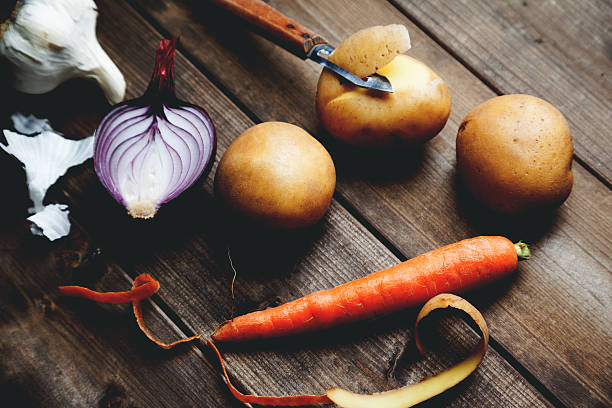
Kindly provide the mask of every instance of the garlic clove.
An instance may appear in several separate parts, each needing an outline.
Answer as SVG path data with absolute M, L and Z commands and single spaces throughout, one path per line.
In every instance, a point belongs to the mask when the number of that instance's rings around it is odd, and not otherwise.
M 97 15 L 97 10 L 93 0 L 24 0 L 21 6 L 16 11 L 14 20 L 6 22 L 0 40 L 0 54 L 6 57 L 13 66 L 13 82 L 16 89 L 22 92 L 33 94 L 39 94 L 51 91 L 67 79 L 75 77 L 83 77 L 93 79 L 99 84 L 111 104 L 119 103 L 124 98 L 126 85 L 122 74 L 98 43 L 95 32 Z
M 30 229 L 33 234 L 47 237 L 49 240 L 53 241 L 69 234 L 71 224 L 68 217 L 68 206 L 64 204 L 51 204 L 46 206 L 40 211 L 30 217 L 26 218 L 33 223 Z
M 7 147 L 0 143 L 0 148 L 12 155 L 22 162 L 25 168 L 26 178 L 31 199 L 34 205 L 31 211 L 37 212 L 43 209 L 43 200 L 47 190 L 52 185 L 71 167 L 81 163 L 93 156 L 93 136 L 77 141 L 65 138 L 53 131 L 45 131 L 34 137 L 25 136 L 5 129 L 4 134 L 8 143 Z
M 96 63 L 92 64 L 93 68 L 84 69 L 81 72 L 84 77 L 95 80 L 99 85 L 110 103 L 114 105 L 122 101 L 125 95 L 126 85 L 125 79 L 115 64 L 105 52 L 96 40 L 95 43 L 90 43 L 91 49 L 89 48 L 90 56 Z

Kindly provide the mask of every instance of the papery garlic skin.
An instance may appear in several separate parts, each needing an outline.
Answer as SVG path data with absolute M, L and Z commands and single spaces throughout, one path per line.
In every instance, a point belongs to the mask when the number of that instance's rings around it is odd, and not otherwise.
M 0 39 L 0 54 L 7 58 L 13 66 L 13 75 L 14 85 L 17 90 L 25 93 L 38 94 L 49 92 L 68 79 L 76 77 L 83 77 L 95 80 L 100 86 L 111 104 L 119 103 L 124 98 L 126 85 L 123 75 L 98 43 L 95 32 L 96 28 L 97 9 L 93 0 L 24 0 L 17 11 L 15 20 L 7 23 Z
M 55 240 L 68 235 L 70 230 L 71 225 L 68 216 L 69 215 L 68 206 L 64 204 L 49 204 L 40 211 L 29 217 L 27 219 L 33 223 L 30 229 L 34 235 L 45 236 L 51 241 Z
M 4 129 L 4 135 L 8 143 L 7 147 L 0 143 L 0 148 L 18 159 L 24 165 L 30 198 L 33 202 L 33 206 L 30 210 L 31 214 L 38 212 L 44 208 L 43 199 L 49 187 L 71 167 L 79 164 L 92 157 L 94 140 L 93 136 L 78 141 L 67 139 L 53 131 L 45 131 L 38 135 L 33 137 L 23 135 Z
M 26 116 L 20 113 L 15 114 L 11 115 L 11 120 L 13 124 L 14 129 L 19 133 L 30 136 L 41 133 L 44 131 L 53 131 L 48 119 L 40 119 L 32 114 Z
M 8 144 L 0 144 L 0 149 L 13 156 L 23 163 L 30 197 L 34 206 L 28 210 L 32 215 L 27 219 L 33 223 L 30 229 L 34 235 L 42 235 L 53 241 L 69 234 L 70 228 L 67 205 L 63 204 L 55 204 L 43 205 L 43 200 L 49 187 L 71 167 L 80 164 L 92 157 L 94 140 L 93 136 L 78 140 L 67 139 L 52 129 L 47 119 L 39 119 L 32 115 L 26 116 L 20 113 L 11 115 L 11 120 L 18 131 L 29 134 L 38 133 L 35 137 L 6 130 L 3 131 Z

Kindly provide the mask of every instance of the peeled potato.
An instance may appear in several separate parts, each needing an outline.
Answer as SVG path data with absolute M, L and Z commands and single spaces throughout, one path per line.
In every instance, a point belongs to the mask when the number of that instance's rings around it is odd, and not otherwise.
M 457 137 L 457 163 L 460 176 L 468 190 L 487 207 L 502 213 L 520 213 L 536 208 L 557 206 L 564 202 L 571 190 L 573 182 L 572 167 L 573 146 L 570 130 L 564 116 L 550 103 L 531 95 L 505 95 L 490 99 L 472 110 L 461 123 Z
M 346 143 L 361 147 L 378 147 L 409 146 L 422 143 L 436 135 L 444 126 L 450 113 L 450 94 L 444 81 L 423 63 L 413 58 L 399 54 L 411 46 L 404 26 L 393 25 L 384 27 L 379 26 L 360 31 L 347 39 L 335 50 L 330 59 L 344 68 L 363 77 L 376 72 L 388 78 L 394 89 L 394 94 L 363 89 L 346 82 L 330 71 L 323 69 L 318 83 L 316 103 L 318 115 L 322 123 L 332 136 Z
M 309 226 L 322 218 L 330 204 L 335 187 L 335 168 L 329 153 L 320 143 L 304 130 L 297 126 L 281 122 L 265 122 L 249 128 L 232 143 L 222 157 L 215 175 L 215 186 L 216 194 L 233 212 L 243 216 L 259 225 L 272 228 L 289 229 Z

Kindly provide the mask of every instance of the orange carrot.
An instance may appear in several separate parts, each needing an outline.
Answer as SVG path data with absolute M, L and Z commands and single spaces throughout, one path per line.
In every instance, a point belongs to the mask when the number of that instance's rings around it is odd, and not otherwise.
M 514 244 L 504 237 L 490 236 L 468 239 L 434 250 L 402 263 L 328 290 L 319 291 L 279 306 L 237 317 L 220 327 L 211 337 L 217 341 L 242 341 L 292 335 L 339 325 L 390 313 L 404 308 L 420 306 L 437 294 L 462 292 L 490 283 L 508 275 L 516 269 L 519 258 L 529 258 L 529 251 L 524 243 Z

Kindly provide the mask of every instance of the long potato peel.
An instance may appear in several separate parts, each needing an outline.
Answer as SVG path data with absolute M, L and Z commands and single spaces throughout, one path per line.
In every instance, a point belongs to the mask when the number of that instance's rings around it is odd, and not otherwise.
M 276 397 L 272 396 L 260 396 L 243 394 L 234 387 L 230 380 L 222 358 L 221 354 L 212 340 L 207 338 L 207 343 L 214 351 L 220 363 L 226 384 L 233 395 L 242 402 L 262 405 L 287 406 L 309 405 L 322 403 L 333 402 L 339 406 L 345 408 L 408 408 L 433 397 L 453 387 L 471 374 L 478 366 L 486 353 L 489 337 L 487 326 L 483 317 L 477 309 L 461 297 L 450 294 L 439 294 L 428 301 L 422 308 L 417 317 L 415 325 L 415 338 L 417 347 L 423 355 L 426 350 L 419 336 L 419 322 L 434 310 L 450 307 L 464 311 L 476 322 L 482 333 L 482 337 L 471 353 L 466 359 L 452 367 L 432 377 L 427 378 L 418 383 L 389 391 L 375 394 L 358 394 L 337 387 L 329 389 L 322 395 L 300 395 Z
M 421 353 L 426 352 L 419 335 L 418 326 L 420 321 L 434 310 L 450 307 L 462 310 L 468 314 L 479 327 L 482 333 L 482 337 L 471 353 L 466 359 L 452 367 L 432 377 L 427 378 L 418 383 L 385 392 L 370 395 L 358 394 L 339 388 L 332 388 L 325 393 L 331 401 L 344 408 L 372 408 L 376 407 L 395 408 L 408 408 L 433 397 L 451 388 L 467 377 L 478 367 L 486 352 L 489 336 L 486 323 L 480 312 L 467 301 L 455 295 L 449 294 L 441 294 L 429 300 L 423 307 L 417 317 L 415 328 L 415 338 L 417 347 Z

